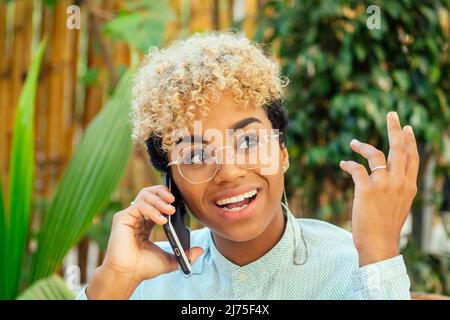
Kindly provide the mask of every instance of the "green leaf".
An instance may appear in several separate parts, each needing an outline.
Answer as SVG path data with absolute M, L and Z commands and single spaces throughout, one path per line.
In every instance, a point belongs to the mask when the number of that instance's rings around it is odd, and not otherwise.
M 407 72 L 406 72 L 402 70 L 395 70 L 393 73 L 393 77 L 396 83 L 397 83 L 401 90 L 406 91 L 409 89 L 410 85 L 410 77 Z
M 36 95 L 40 67 L 46 44 L 46 40 L 43 40 L 40 44 L 35 55 L 25 82 L 21 92 L 16 113 L 15 124 L 12 143 L 9 178 L 9 198 L 7 212 L 10 213 L 5 215 L 5 230 L 3 230 L 6 239 L 3 249 L 5 254 L 1 256 L 3 265 L 3 269 L 0 275 L 3 288 L 3 298 L 10 299 L 14 298 L 18 292 L 23 268 L 22 265 L 26 244 L 29 226 L 31 204 L 33 188 L 34 170 L 34 147 L 33 142 L 35 97 Z
M 175 16 L 173 13 L 167 0 L 165 1 L 145 1 L 131 2 L 127 3 L 128 11 L 121 11 L 116 18 L 103 25 L 103 31 L 114 39 L 126 42 L 145 53 L 150 47 L 160 45 L 163 39 L 166 26 L 169 21 L 173 20 Z
M 53 275 L 49 277 L 38 281 L 23 292 L 18 298 L 18 300 L 73 300 L 75 297 L 72 291 L 68 289 L 63 279 L 57 275 Z
M 132 149 L 131 132 L 131 124 L 129 120 L 129 115 L 131 99 L 131 75 L 134 70 L 129 70 L 122 78 L 116 90 L 105 106 L 89 125 L 56 190 L 38 237 L 38 246 L 37 251 L 32 261 L 31 283 L 54 272 L 72 246 L 76 244 L 84 234 L 96 213 L 105 206 L 111 194 L 116 187 L 123 173 Z
M 3 191 L 2 182 L 0 178 L 0 257 L 5 257 L 5 253 L 6 233 L 6 213 L 4 205 L 3 196 Z M 3 282 L 4 268 L 4 263 L 6 262 L 4 258 L 0 259 L 0 280 L 2 280 Z M 4 297 L 5 295 L 4 290 L 4 286 L 0 284 L 0 299 Z

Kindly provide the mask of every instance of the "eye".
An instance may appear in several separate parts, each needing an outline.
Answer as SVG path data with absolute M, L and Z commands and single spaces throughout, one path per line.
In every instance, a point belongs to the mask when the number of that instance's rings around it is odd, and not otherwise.
M 257 135 L 255 134 L 243 134 L 245 135 L 238 136 L 236 140 L 236 146 L 237 150 L 253 149 L 257 147 L 258 145 L 259 140 Z
M 197 165 L 201 164 L 210 163 L 212 160 L 212 156 L 209 151 L 208 148 L 202 147 L 192 147 L 194 148 L 189 148 L 185 150 L 183 150 L 181 158 L 181 162 L 185 164 L 192 164 Z
M 192 152 L 190 159 L 191 159 L 191 163 L 196 164 L 202 163 L 204 159 L 204 153 L 203 151 L 199 151 L 195 150 L 197 151 Z

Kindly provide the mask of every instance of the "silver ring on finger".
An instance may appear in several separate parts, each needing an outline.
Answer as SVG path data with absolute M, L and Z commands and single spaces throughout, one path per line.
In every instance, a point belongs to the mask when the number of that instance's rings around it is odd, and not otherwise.
M 385 169 L 388 167 L 385 165 L 379 165 L 381 166 L 377 166 L 373 168 L 371 168 L 371 171 L 372 173 L 378 170 Z

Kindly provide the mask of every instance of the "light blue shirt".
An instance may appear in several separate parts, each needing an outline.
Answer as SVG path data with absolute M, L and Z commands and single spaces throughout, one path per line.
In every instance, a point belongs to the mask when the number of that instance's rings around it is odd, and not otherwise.
M 401 255 L 359 268 L 358 253 L 353 243 L 351 233 L 332 224 L 314 219 L 295 218 L 285 206 L 286 227 L 282 238 L 270 251 L 256 261 L 241 267 L 228 260 L 216 248 L 210 229 L 204 228 L 191 232 L 191 246 L 202 246 L 204 252 L 192 266 L 192 274 L 187 278 L 180 269 L 142 282 L 129 299 L 225 299 L 230 300 L 251 299 L 410 299 L 410 282 L 403 259 Z M 168 241 L 155 243 L 167 252 L 173 252 Z M 79 293 L 77 299 L 86 299 L 85 286 Z

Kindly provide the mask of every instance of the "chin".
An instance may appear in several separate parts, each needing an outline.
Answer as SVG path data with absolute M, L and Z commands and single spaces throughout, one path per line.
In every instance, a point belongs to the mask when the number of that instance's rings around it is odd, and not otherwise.
M 252 222 L 252 223 L 248 222 L 244 224 L 238 225 L 235 224 L 231 226 L 227 226 L 219 225 L 217 228 L 213 227 L 209 228 L 221 236 L 231 241 L 238 242 L 245 242 L 253 240 L 257 238 L 265 231 L 268 226 L 264 221 L 265 220 L 261 220 Z

